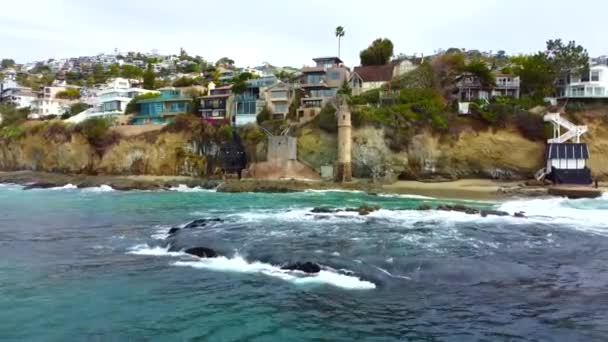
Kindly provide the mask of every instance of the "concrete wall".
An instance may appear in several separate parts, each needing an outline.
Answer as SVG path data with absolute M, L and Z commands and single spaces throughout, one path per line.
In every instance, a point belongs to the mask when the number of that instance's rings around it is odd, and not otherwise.
M 267 157 L 268 161 L 277 160 L 297 160 L 297 139 L 293 137 L 285 136 L 273 136 L 269 137 L 268 152 Z

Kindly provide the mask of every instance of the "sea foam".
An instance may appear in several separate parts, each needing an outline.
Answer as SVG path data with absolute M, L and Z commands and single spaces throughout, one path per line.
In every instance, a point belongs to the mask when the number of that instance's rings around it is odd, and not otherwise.
M 129 248 L 129 252 L 127 254 L 135 255 L 148 256 L 166 256 L 173 257 L 186 256 L 187 254 L 183 252 L 173 252 L 169 251 L 170 246 L 164 247 L 157 246 L 151 247 L 147 244 L 142 244 Z
M 202 259 L 194 261 L 178 261 L 174 263 L 175 266 L 190 267 L 215 271 L 239 273 L 257 273 L 281 279 L 298 285 L 315 284 L 325 284 L 349 290 L 368 290 L 377 288 L 375 284 L 361 279 L 354 276 L 345 275 L 326 270 L 322 270 L 317 274 L 311 275 L 307 275 L 302 272 L 283 270 L 276 266 L 259 262 L 249 262 L 237 255 L 232 258 L 221 257 L 209 259 Z
M 178 192 L 190 193 L 195 192 L 216 192 L 216 190 L 214 189 L 205 189 L 199 186 L 193 187 L 188 187 L 187 185 L 181 184 L 176 187 L 172 187 L 168 190 Z

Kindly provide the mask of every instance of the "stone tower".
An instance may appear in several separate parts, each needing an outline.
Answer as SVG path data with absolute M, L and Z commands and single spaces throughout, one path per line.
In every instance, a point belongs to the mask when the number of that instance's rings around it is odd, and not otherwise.
M 336 170 L 336 182 L 348 182 L 352 181 L 352 166 L 351 162 L 352 146 L 352 134 L 351 113 L 348 104 L 344 101 L 342 101 L 337 112 L 338 118 L 338 162 Z

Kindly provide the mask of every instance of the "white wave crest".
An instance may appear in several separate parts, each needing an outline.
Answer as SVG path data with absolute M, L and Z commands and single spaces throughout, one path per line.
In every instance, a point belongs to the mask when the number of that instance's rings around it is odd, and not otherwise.
M 358 190 L 334 189 L 325 189 L 321 190 L 315 189 L 309 189 L 304 191 L 304 193 L 344 193 L 361 194 L 365 192 Z
M 48 189 L 50 190 L 74 190 L 79 188 L 75 185 L 71 184 L 66 184 L 66 185 L 59 187 L 54 187 Z
M 168 190 L 178 192 L 190 193 L 195 192 L 216 192 L 216 190 L 214 189 L 205 189 L 199 186 L 193 187 L 188 187 L 187 185 L 181 184 L 176 187 L 172 187 Z
M 500 205 L 497 209 L 509 212 L 524 212 L 529 220 L 533 220 L 546 223 L 567 224 L 579 230 L 587 231 L 604 234 L 608 234 L 608 222 L 605 217 L 608 212 L 608 195 L 604 194 L 601 198 L 595 199 L 584 199 L 572 200 L 564 198 L 546 198 L 540 199 L 508 201 Z
M 367 290 L 376 288 L 375 284 L 361 279 L 357 277 L 345 275 L 325 270 L 313 275 L 307 275 L 302 272 L 282 270 L 278 267 L 272 265 L 259 262 L 254 262 L 250 263 L 238 255 L 232 258 L 221 257 L 210 259 L 202 259 L 195 261 L 178 261 L 174 263 L 175 266 L 190 267 L 201 269 L 206 269 L 215 271 L 241 273 L 257 273 L 281 279 L 298 285 L 313 284 L 325 284 L 349 290 Z
M 413 199 L 422 199 L 431 200 L 435 199 L 434 197 L 430 197 L 426 196 L 409 194 L 378 194 L 378 197 L 389 198 L 394 198 Z
M 98 187 L 85 188 L 84 187 L 83 192 L 91 192 L 95 193 L 104 192 L 111 192 L 115 191 L 111 186 L 107 185 L 102 185 Z
M 127 254 L 135 255 L 148 256 L 168 256 L 173 257 L 186 256 L 187 254 L 183 252 L 169 252 L 170 246 L 164 247 L 157 246 L 151 247 L 147 244 L 140 244 L 129 248 L 129 252 Z

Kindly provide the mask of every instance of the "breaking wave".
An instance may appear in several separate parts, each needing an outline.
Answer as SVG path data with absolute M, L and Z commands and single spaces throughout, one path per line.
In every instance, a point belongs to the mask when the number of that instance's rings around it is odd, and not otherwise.
M 361 279 L 354 276 L 346 275 L 327 270 L 321 270 L 318 274 L 308 275 L 302 272 L 282 270 L 278 267 L 272 265 L 259 262 L 249 262 L 237 255 L 232 258 L 221 257 L 210 259 L 202 259 L 194 261 L 178 261 L 172 264 L 178 266 L 216 271 L 240 273 L 255 273 L 262 274 L 287 281 L 297 285 L 318 284 L 325 284 L 349 290 L 368 290 L 377 288 L 375 284 Z
M 195 192 L 216 192 L 216 190 L 214 189 L 205 189 L 199 186 L 193 187 L 189 187 L 183 184 L 181 184 L 176 187 L 172 187 L 168 190 L 178 192 L 190 193 Z
M 173 252 L 169 251 L 170 246 L 164 247 L 157 246 L 151 247 L 147 244 L 142 244 L 131 247 L 127 253 L 132 255 L 151 256 L 168 256 L 173 257 L 186 256 L 187 254 L 183 252 Z

